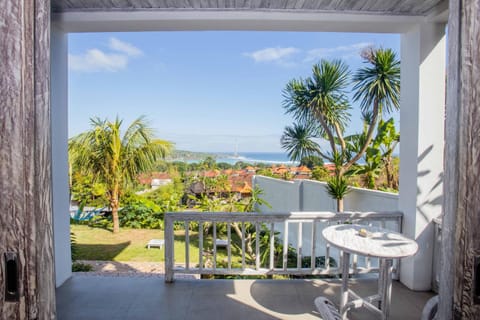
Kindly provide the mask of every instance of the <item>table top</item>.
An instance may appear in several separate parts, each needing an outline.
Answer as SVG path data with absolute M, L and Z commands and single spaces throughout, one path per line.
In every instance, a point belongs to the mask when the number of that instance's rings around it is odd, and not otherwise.
M 322 234 L 327 242 L 336 247 L 347 252 L 371 257 L 388 258 L 400 258 L 414 255 L 418 251 L 418 246 L 416 242 L 402 235 L 402 234 L 378 227 L 372 227 L 363 225 L 347 224 L 341 224 L 328 227 L 323 230 Z M 359 235 L 359 229 L 365 229 L 368 234 L 367 238 Z

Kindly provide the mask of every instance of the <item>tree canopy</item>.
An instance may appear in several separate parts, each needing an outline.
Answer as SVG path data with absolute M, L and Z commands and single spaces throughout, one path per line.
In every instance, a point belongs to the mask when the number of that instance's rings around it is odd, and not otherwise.
M 80 172 L 91 174 L 96 182 L 102 183 L 106 189 L 106 193 L 112 212 L 114 233 L 119 231 L 118 211 L 119 207 L 119 196 L 123 188 L 130 183 L 132 183 L 139 173 L 147 171 L 154 167 L 158 160 L 162 159 L 172 150 L 173 146 L 170 142 L 155 138 L 153 129 L 149 127 L 145 117 L 140 117 L 135 120 L 122 133 L 122 125 L 123 121 L 117 118 L 113 121 L 104 120 L 97 118 L 91 118 L 91 129 L 71 138 L 69 142 L 69 152 L 70 162 L 74 169 Z

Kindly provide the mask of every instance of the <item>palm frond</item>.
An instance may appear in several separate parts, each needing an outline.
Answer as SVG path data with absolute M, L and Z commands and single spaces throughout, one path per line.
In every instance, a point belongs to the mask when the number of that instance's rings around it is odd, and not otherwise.
M 385 110 L 388 114 L 395 109 L 399 109 L 400 83 L 400 61 L 398 60 L 394 51 L 390 49 L 378 49 L 373 51 L 369 59 L 365 59 L 365 62 L 370 65 L 360 69 L 354 75 L 353 80 L 355 93 L 353 97 L 355 101 L 360 101 L 360 107 L 364 113 L 368 110 L 377 102 L 381 112 Z
M 317 132 L 315 130 L 312 126 L 305 126 L 302 124 L 295 123 L 293 127 L 287 126 L 285 129 L 280 141 L 282 148 L 286 150 L 289 157 L 292 161 L 299 161 L 303 158 L 307 156 L 318 154 L 320 151 L 320 145 L 312 139 L 318 138 Z

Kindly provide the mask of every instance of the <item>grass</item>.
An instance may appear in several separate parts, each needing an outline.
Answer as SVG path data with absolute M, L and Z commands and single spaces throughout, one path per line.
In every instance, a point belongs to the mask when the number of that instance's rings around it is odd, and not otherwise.
M 121 228 L 120 232 L 116 234 L 108 230 L 90 227 L 86 225 L 71 225 L 71 230 L 76 238 L 78 260 L 132 261 L 140 261 L 159 262 L 164 261 L 164 247 L 161 249 L 156 248 L 146 249 L 147 242 L 152 239 L 164 239 L 164 232 L 161 230 Z M 175 263 L 185 263 L 185 238 L 183 230 L 175 231 L 174 242 Z M 197 232 L 190 232 L 189 261 L 194 264 L 199 262 L 198 236 Z M 241 252 L 237 246 L 232 246 L 232 264 L 235 265 L 241 264 Z M 220 248 L 217 251 L 217 263 L 226 263 L 227 257 L 226 249 Z M 204 236 L 204 249 L 211 250 L 213 241 L 211 235 Z
M 121 228 L 120 232 L 116 234 L 110 231 L 99 228 L 94 228 L 84 225 L 71 225 L 71 230 L 76 237 L 78 256 L 78 260 L 95 260 L 118 261 L 144 261 L 157 262 L 164 261 L 164 246 L 162 249 L 154 248 L 147 249 L 146 245 L 149 240 L 154 239 L 164 239 L 164 233 L 160 230 Z M 175 235 L 174 248 L 175 258 L 176 262 L 185 262 L 185 245 L 183 232 Z M 190 262 L 198 262 L 198 247 L 192 244 L 190 246 Z

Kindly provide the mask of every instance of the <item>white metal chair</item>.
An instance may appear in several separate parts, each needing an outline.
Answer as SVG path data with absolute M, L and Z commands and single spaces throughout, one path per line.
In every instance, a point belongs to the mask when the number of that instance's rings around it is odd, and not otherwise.
M 438 307 L 439 299 L 438 295 L 429 299 L 423 308 L 421 320 L 433 320 L 437 319 Z
M 321 296 L 316 298 L 314 302 L 317 309 L 319 313 L 323 320 L 342 320 L 341 314 L 340 313 L 337 309 L 335 305 L 328 299 L 324 297 Z

